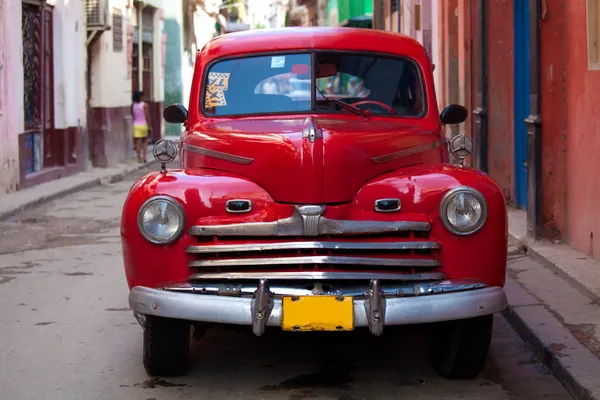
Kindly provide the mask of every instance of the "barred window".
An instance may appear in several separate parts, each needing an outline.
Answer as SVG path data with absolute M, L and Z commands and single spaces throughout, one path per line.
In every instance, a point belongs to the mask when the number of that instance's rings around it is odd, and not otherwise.
M 123 18 L 121 9 L 115 8 L 113 10 L 112 24 L 113 38 L 113 51 L 118 52 L 123 52 Z

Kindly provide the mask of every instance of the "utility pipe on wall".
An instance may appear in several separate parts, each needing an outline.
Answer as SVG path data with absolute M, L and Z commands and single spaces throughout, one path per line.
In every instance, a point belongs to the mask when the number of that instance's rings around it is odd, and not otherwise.
M 147 5 L 141 1 L 137 9 L 138 13 L 138 74 L 138 90 L 143 92 L 143 31 L 143 23 L 142 18 L 143 10 Z
M 487 14 L 487 1 L 478 1 L 477 18 L 477 34 L 478 38 L 477 45 L 477 69 L 478 73 L 477 78 L 477 105 L 473 112 L 475 116 L 475 131 L 476 157 L 477 167 L 486 173 L 488 170 L 488 157 L 487 112 L 487 59 L 488 55 Z
M 401 0 L 396 0 L 397 18 L 397 28 L 399 33 L 403 32 L 402 31 L 401 26 L 401 9 L 402 5 L 401 4 Z
M 527 142 L 528 146 L 527 155 L 527 178 L 528 182 L 527 191 L 528 202 L 527 211 L 527 224 L 528 236 L 536 239 L 540 238 L 542 231 L 542 189 L 541 184 L 542 176 L 541 171 L 542 131 L 541 127 L 542 121 L 540 95 L 540 30 L 541 12 L 540 0 L 529 0 L 530 36 L 530 114 L 525 120 L 527 127 Z

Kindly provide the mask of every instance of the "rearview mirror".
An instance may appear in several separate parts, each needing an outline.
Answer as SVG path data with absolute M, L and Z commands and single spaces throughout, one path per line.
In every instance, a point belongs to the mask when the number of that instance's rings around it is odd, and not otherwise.
M 187 120 L 188 116 L 188 112 L 186 108 L 181 104 L 172 104 L 165 108 L 163 112 L 163 116 L 166 122 L 177 124 L 178 123 L 183 123 Z
M 468 110 L 464 107 L 456 104 L 453 104 L 448 106 L 444 109 L 440 115 L 441 122 L 447 125 L 452 124 L 459 124 L 465 122 L 467 118 L 468 114 Z

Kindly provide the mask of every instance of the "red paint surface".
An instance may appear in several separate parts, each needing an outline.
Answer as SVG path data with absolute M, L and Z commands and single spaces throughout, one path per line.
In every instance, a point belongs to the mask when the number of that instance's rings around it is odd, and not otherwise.
M 384 163 L 374 163 L 371 158 L 385 155 L 405 149 L 441 141 L 437 117 L 422 121 L 418 124 L 386 118 L 373 118 L 369 120 L 354 116 L 347 116 L 339 115 L 310 117 L 300 116 L 233 119 L 227 118 L 202 120 L 196 125 L 193 132 L 184 136 L 185 142 L 192 145 L 254 159 L 250 165 L 239 164 L 183 150 L 182 155 L 183 164 L 190 168 L 207 168 L 229 171 L 254 181 L 262 187 L 278 202 L 330 204 L 350 201 L 365 182 L 382 173 L 405 166 L 424 163 L 438 163 L 442 160 L 439 148 Z M 302 137 L 302 131 L 311 118 L 324 137 L 313 144 Z
M 366 184 L 351 202 L 327 208 L 323 217 L 334 219 L 391 221 L 427 221 L 432 224 L 430 239 L 442 242 L 443 248 L 437 257 L 443 264 L 442 270 L 449 278 L 472 278 L 481 280 L 491 285 L 503 286 L 505 281 L 507 250 L 507 220 L 505 203 L 500 189 L 490 178 L 476 171 L 442 164 L 416 166 L 384 174 Z M 251 181 L 229 173 L 200 169 L 189 170 L 173 170 L 165 174 L 153 173 L 140 180 L 132 189 L 124 205 L 121 228 L 126 274 L 130 288 L 138 285 L 154 287 L 169 282 L 185 281 L 191 272 L 186 265 L 195 257 L 184 252 L 188 245 L 197 244 L 197 240 L 186 233 L 195 224 L 205 225 L 250 222 L 266 222 L 291 217 L 293 210 L 293 205 L 276 203 L 264 190 Z M 489 220 L 480 231 L 470 237 L 457 237 L 446 230 L 440 222 L 438 211 L 441 199 L 447 191 L 461 185 L 471 186 L 479 190 L 488 201 Z M 143 202 L 154 195 L 168 195 L 178 200 L 185 208 L 187 221 L 185 232 L 181 239 L 168 246 L 153 245 L 144 239 L 137 228 L 137 213 Z M 376 213 L 372 206 L 375 199 L 393 197 L 401 199 L 403 207 L 401 214 L 388 214 Z M 240 194 L 253 202 L 252 212 L 233 216 L 225 211 L 226 200 L 239 198 Z
M 544 229 L 544 236 L 553 239 L 562 236 L 566 228 L 567 170 L 567 137 L 566 133 L 567 125 L 566 109 L 567 105 L 567 94 L 565 81 L 567 64 L 567 31 L 565 15 L 565 7 L 568 0 L 546 1 L 547 13 L 540 26 L 541 53 L 540 84 L 541 94 L 542 130 L 542 217 Z M 579 53 L 573 58 L 586 60 L 585 53 Z M 582 20 L 583 27 L 586 20 Z M 580 40 L 585 41 L 584 36 Z
M 200 81 L 204 68 L 215 57 L 272 50 L 323 49 L 368 50 L 409 56 L 415 59 L 424 72 L 429 114 L 421 119 L 396 118 L 373 116 L 367 121 L 362 116 L 331 114 L 203 119 L 197 105 L 190 108 L 188 131 L 182 138 L 183 143 L 255 159 L 246 165 L 207 157 L 181 150 L 183 169 L 150 174 L 138 182 L 131 190 L 123 208 L 121 230 L 126 273 L 130 288 L 137 285 L 154 287 L 170 281 L 185 281 L 190 273 L 187 266 L 192 257 L 185 253 L 185 247 L 198 241 L 186 233 L 192 225 L 271 221 L 292 216 L 293 204 L 314 203 L 330 203 L 323 217 L 333 219 L 392 221 L 427 221 L 431 223 L 431 239 L 442 242 L 443 249 L 434 255 L 444 264 L 442 270 L 451 278 L 477 278 L 491 285 L 504 286 L 507 251 L 507 223 L 506 208 L 502 192 L 494 181 L 482 173 L 445 164 L 447 158 L 444 149 L 435 149 L 382 164 L 374 163 L 370 158 L 442 139 L 430 65 L 422 47 L 415 40 L 384 32 L 360 29 L 310 29 L 302 28 L 274 36 L 258 31 L 219 37 L 203 49 L 196 64 L 190 104 L 200 105 Z M 480 190 L 488 202 L 488 221 L 480 231 L 468 237 L 457 237 L 446 230 L 440 222 L 438 212 L 441 199 L 447 191 L 462 184 Z M 137 213 L 143 202 L 154 195 L 170 195 L 184 206 L 187 220 L 183 236 L 172 245 L 160 246 L 147 242 L 137 230 Z M 388 214 L 374 212 L 373 201 L 382 198 L 399 198 L 402 202 L 402 212 Z M 232 215 L 225 211 L 226 201 L 238 198 L 251 199 L 253 207 L 250 213 Z M 311 144 L 300 135 L 309 117 L 323 133 L 323 138 Z
M 600 70 L 588 70 L 587 53 L 586 2 L 582 0 L 569 0 L 567 8 L 568 27 L 567 32 L 568 47 L 567 102 L 567 146 L 568 150 L 567 163 L 567 202 L 568 206 L 567 233 L 569 243 L 578 250 L 596 257 L 600 256 L 600 209 L 599 205 L 600 193 L 600 159 L 598 155 L 600 151 L 600 84 Z
M 488 95 L 487 110 L 488 132 L 488 169 L 490 176 L 498 182 L 508 200 L 514 200 L 515 193 L 514 182 L 514 89 L 514 70 L 513 1 L 488 1 Z

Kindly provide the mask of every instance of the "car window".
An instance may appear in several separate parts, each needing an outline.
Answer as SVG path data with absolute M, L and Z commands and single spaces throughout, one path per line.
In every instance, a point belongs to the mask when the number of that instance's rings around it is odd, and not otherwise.
M 338 73 L 332 77 L 317 78 L 317 84 L 319 88 L 326 97 L 334 97 L 339 99 L 344 98 L 359 97 L 363 98 L 368 96 L 371 91 L 364 86 L 364 80 L 358 77 L 344 73 Z
M 317 60 L 319 70 L 329 70 L 328 76 L 317 78 L 317 86 L 326 97 L 330 97 L 355 105 L 364 110 L 370 110 L 373 115 L 379 115 L 409 117 L 417 117 L 423 115 L 426 110 L 425 96 L 422 79 L 416 64 L 405 58 L 364 54 L 349 54 L 337 52 L 324 52 L 318 53 Z M 342 107 L 317 96 L 316 110 L 324 112 L 343 112 Z
M 257 114 L 318 112 L 333 113 L 349 113 L 346 109 L 328 99 L 339 100 L 369 111 L 374 115 L 409 117 L 420 117 L 426 112 L 426 101 L 422 77 L 416 63 L 406 58 L 380 55 L 327 51 L 317 51 L 314 57 L 307 53 L 244 57 L 219 61 L 210 65 L 204 86 L 203 107 L 205 114 L 213 116 L 253 115 Z M 311 103 L 311 86 L 317 89 L 315 105 Z M 318 71 L 316 80 L 312 75 L 312 71 Z
M 223 115 L 236 115 L 309 111 L 311 107 L 310 87 L 311 81 L 310 69 L 311 57 L 309 53 L 268 56 L 248 57 L 217 62 L 210 67 L 204 92 L 204 109 L 207 114 L 218 116 Z

